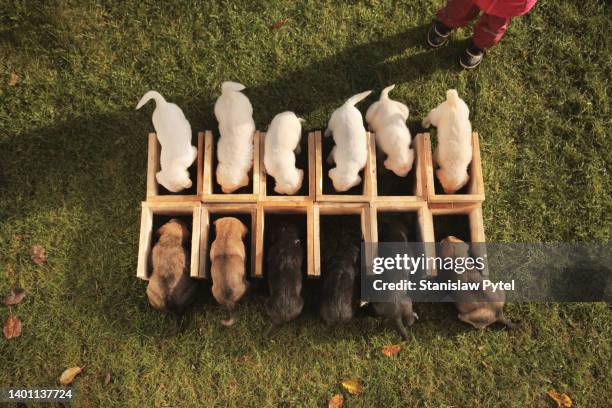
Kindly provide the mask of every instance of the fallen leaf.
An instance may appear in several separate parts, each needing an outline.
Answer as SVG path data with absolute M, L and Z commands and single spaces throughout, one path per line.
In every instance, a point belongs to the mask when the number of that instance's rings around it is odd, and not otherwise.
M 9 306 L 18 304 L 24 299 L 25 295 L 25 290 L 21 288 L 15 288 L 4 298 L 3 302 L 5 305 L 9 305 Z
M 9 86 L 15 86 L 19 77 L 18 76 L 17 74 L 13 73 L 12 72 L 8 83 Z
M 363 388 L 361 384 L 358 381 L 354 380 L 342 380 L 341 384 L 350 394 L 354 395 L 358 395 L 362 393 L 363 392 Z
M 547 393 L 548 396 L 556 402 L 558 408 L 567 408 L 571 407 L 572 403 L 571 399 L 568 395 L 563 393 L 563 394 L 558 392 L 554 390 L 549 390 Z
M 336 394 L 329 400 L 328 404 L 328 408 L 340 408 L 343 406 L 344 402 L 344 397 L 340 394 Z
M 387 345 L 382 348 L 382 352 L 385 356 L 389 357 L 394 355 L 400 352 L 401 348 L 401 346 L 399 345 Z
M 109 372 L 107 372 L 104 379 L 104 384 L 107 385 L 109 384 L 111 380 L 111 376 Z
M 59 379 L 59 381 L 60 385 L 68 385 L 72 383 L 76 376 L 80 374 L 83 370 L 82 367 L 81 367 L 75 366 L 77 367 L 72 367 L 65 370 L 61 375 Z
M 6 321 L 4 325 L 3 331 L 5 338 L 9 340 L 20 336 L 22 329 L 22 323 L 20 319 L 16 316 L 11 313 Z
M 484 368 L 488 369 L 491 367 L 484 361 L 482 361 L 482 364 Z
M 280 20 L 276 22 L 272 25 L 270 27 L 271 30 L 276 30 L 282 27 L 286 24 L 287 24 L 288 20 L 284 19 L 286 20 Z
M 30 251 L 31 260 L 37 265 L 40 265 L 46 262 L 46 257 L 45 250 L 42 246 L 38 245 L 33 245 Z

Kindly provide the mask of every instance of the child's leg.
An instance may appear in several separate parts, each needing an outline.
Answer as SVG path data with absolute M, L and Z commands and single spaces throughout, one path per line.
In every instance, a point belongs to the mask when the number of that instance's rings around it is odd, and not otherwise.
M 472 0 L 448 0 L 447 5 L 437 12 L 436 18 L 448 28 L 456 28 L 465 26 L 479 14 L 480 10 Z
M 510 17 L 500 17 L 487 14 L 483 14 L 474 27 L 473 44 L 477 47 L 482 50 L 492 47 L 500 41 L 504 34 L 510 20 Z

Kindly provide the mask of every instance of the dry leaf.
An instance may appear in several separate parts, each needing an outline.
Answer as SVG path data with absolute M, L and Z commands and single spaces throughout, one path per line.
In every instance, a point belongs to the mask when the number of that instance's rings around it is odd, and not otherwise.
M 5 305 L 9 305 L 9 306 L 18 304 L 24 299 L 25 295 L 25 290 L 21 288 L 15 288 L 4 298 L 3 302 Z
M 59 379 L 60 386 L 61 385 L 68 385 L 72 383 L 76 376 L 80 374 L 82 371 L 82 367 L 72 367 L 65 370 L 61 375 Z
M 17 74 L 13 73 L 12 72 L 8 83 L 9 86 L 15 86 L 19 77 L 18 76 Z
M 547 391 L 547 395 L 556 402 L 558 408 L 567 408 L 571 407 L 572 403 L 572 402 L 570 398 L 567 394 L 562 394 L 554 390 Z
M 107 372 L 104 379 L 104 384 L 107 385 L 110 383 L 111 379 L 111 377 L 110 373 Z
M 401 346 L 399 345 L 387 345 L 382 348 L 382 352 L 385 356 L 389 357 L 394 355 L 400 352 L 401 348 Z
M 270 27 L 271 30 L 276 30 L 282 27 L 286 24 L 287 24 L 288 20 L 284 19 L 286 20 L 280 20 L 276 22 L 272 25 Z
M 355 380 L 342 380 L 341 384 L 350 394 L 354 395 L 358 395 L 362 393 L 363 392 L 363 388 L 359 382 Z
M 45 250 L 42 246 L 38 245 L 33 245 L 30 251 L 31 260 L 37 265 L 40 265 L 46 262 L 46 257 Z
M 482 363 L 483 367 L 487 369 L 488 369 L 491 367 L 487 364 L 489 363 L 486 363 L 483 359 Z
M 329 400 L 328 404 L 328 408 L 340 408 L 343 406 L 344 402 L 344 397 L 340 394 L 336 394 Z
M 22 329 L 22 323 L 20 319 L 16 316 L 11 313 L 6 321 L 4 325 L 3 332 L 6 339 L 10 339 L 15 338 L 20 336 Z

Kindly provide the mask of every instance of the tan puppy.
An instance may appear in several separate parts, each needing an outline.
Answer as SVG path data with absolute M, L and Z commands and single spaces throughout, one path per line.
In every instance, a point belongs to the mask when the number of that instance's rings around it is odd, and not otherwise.
M 494 292 L 490 289 L 474 292 L 456 292 L 452 294 L 456 307 L 459 312 L 458 316 L 459 320 L 470 324 L 477 329 L 482 329 L 496 322 L 500 322 L 510 328 L 515 328 L 515 324 L 510 320 L 504 317 L 503 310 L 505 299 L 505 295 L 502 289 Z M 463 241 L 453 236 L 445 237 L 441 242 L 441 250 L 440 257 L 447 258 L 469 257 L 469 245 Z M 440 271 L 440 278 L 444 280 L 448 279 L 453 280 L 459 280 L 462 282 L 479 282 L 482 288 L 483 276 L 479 270 L 475 269 L 468 269 L 463 274 L 458 274 L 451 270 Z
M 216 230 L 216 238 L 210 248 L 211 272 L 213 282 L 212 291 L 213 295 L 219 304 L 227 307 L 229 312 L 229 319 L 221 322 L 224 326 L 232 326 L 236 320 L 234 312 L 236 304 L 244 294 L 248 286 L 246 279 L 245 267 L 246 253 L 243 239 L 248 232 L 247 227 L 237 219 L 232 217 L 223 217 L 214 222 Z
M 190 232 L 185 224 L 178 220 L 172 219 L 158 230 L 159 239 L 152 251 L 152 274 L 149 280 L 146 292 L 151 305 L 158 310 L 176 313 L 180 313 L 193 299 L 196 289 L 196 282 L 189 277 L 189 263 L 190 257 L 184 245 L 191 237 Z

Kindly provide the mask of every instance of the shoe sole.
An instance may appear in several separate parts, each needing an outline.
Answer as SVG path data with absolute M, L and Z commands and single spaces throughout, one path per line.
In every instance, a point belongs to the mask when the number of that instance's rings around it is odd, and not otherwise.
M 447 44 L 448 44 L 449 41 L 447 37 L 445 40 L 445 41 L 437 45 L 431 43 L 429 39 L 429 37 L 427 37 L 426 41 L 429 46 L 434 49 L 439 48 Z
M 479 66 L 482 62 L 482 60 L 477 63 L 476 65 L 470 66 L 464 64 L 460 58 L 459 61 L 459 62 L 461 66 L 465 69 L 469 69 L 467 70 L 473 69 Z

